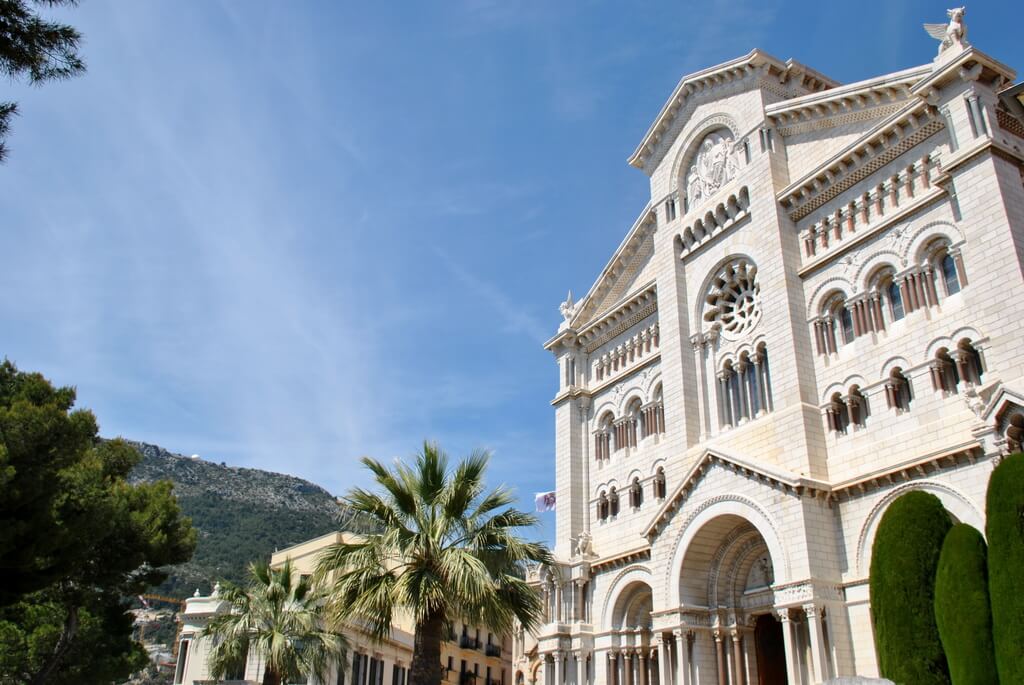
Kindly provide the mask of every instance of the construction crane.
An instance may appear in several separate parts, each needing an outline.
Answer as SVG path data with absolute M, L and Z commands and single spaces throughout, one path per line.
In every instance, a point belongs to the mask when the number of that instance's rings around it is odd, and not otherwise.
M 182 627 L 182 622 L 180 614 L 184 613 L 186 606 L 186 600 L 168 596 L 153 594 L 142 594 L 137 597 L 148 610 L 150 601 L 176 605 L 178 614 L 175 618 L 177 627 L 175 636 L 172 646 L 172 656 L 177 657 L 179 640 Z M 139 633 L 138 642 L 143 642 L 145 630 L 145 623 L 139 625 Z

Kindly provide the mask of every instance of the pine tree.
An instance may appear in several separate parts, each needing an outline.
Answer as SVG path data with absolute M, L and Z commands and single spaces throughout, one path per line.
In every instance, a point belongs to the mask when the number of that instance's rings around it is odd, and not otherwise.
M 11 79 L 25 79 L 29 84 L 38 85 L 48 81 L 65 79 L 81 74 L 85 69 L 85 64 L 78 52 L 81 37 L 77 30 L 70 26 L 45 20 L 31 6 L 74 6 L 78 0 L 35 0 L 31 3 L 27 0 L 0 0 L 0 70 Z M 0 102 L 0 162 L 4 161 L 8 152 L 5 141 L 10 128 L 11 120 L 17 112 L 17 104 L 12 102 Z

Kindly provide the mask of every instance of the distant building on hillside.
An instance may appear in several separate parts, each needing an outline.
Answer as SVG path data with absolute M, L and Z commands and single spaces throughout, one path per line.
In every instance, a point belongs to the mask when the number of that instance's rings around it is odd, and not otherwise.
M 793 60 L 783 61 L 758 50 L 682 78 L 628 162 L 650 178 L 650 199 L 584 299 L 562 303 L 563 323 L 546 346 L 557 359 L 559 388 L 555 396 L 556 567 L 534 574 L 547 602 L 546 622 L 534 635 L 516 635 L 516 685 L 678 685 L 813 684 L 838 676 L 877 674 L 868 585 L 872 545 L 881 515 L 895 498 L 913 489 L 934 493 L 956 519 L 983 529 L 986 483 L 1001 454 L 1020 449 L 1018 425 L 1024 422 L 1024 99 L 1012 69 L 968 44 L 961 11 L 951 11 L 949 25 L 927 27 L 942 42 L 937 58 L 919 66 L 845 85 Z M 882 34 L 868 28 L 867 51 Z
M 414 643 L 414 623 L 409 616 L 396 614 L 389 637 L 383 642 L 375 642 L 366 634 L 355 629 L 344 632 L 351 646 L 346 660 L 347 672 L 340 674 L 336 668 L 327 683 L 318 683 L 312 678 L 307 681 L 311 685 L 411 685 L 408 679 Z M 496 634 L 485 627 L 457 623 L 452 626 L 450 639 L 442 644 L 443 682 L 447 685 L 511 685 L 511 641 L 507 636 Z M 228 609 L 228 605 L 214 595 L 194 598 L 187 600 L 178 650 L 178 662 L 174 683 L 185 685 L 212 682 L 207 664 L 210 642 L 199 635 L 211 617 Z M 271 567 L 278 567 L 290 558 L 297 574 L 312 574 L 319 554 L 330 545 L 351 539 L 354 534 L 337 531 L 276 552 L 271 556 Z M 262 681 L 264 665 L 259 654 L 250 654 L 241 680 L 225 681 L 231 683 L 258 683 Z

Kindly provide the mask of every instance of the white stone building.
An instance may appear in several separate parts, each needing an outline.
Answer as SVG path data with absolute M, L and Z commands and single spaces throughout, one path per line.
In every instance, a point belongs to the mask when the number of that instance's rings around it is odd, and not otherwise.
M 1006 425 L 1024 405 L 1024 119 L 1013 70 L 966 43 L 961 15 L 936 32 L 946 36 L 934 62 L 844 86 L 804 65 L 758 51 L 682 78 L 628 162 L 650 177 L 651 198 L 585 298 L 562 304 L 564 322 L 546 346 L 557 358 L 561 386 L 555 398 L 558 569 L 536 577 L 548 601 L 547 621 L 535 636 L 517 634 L 514 651 L 516 683 L 627 685 L 818 683 L 838 675 L 877 675 L 867 581 L 873 537 L 882 511 L 897 496 L 915 488 L 936 494 L 955 518 L 983 529 L 984 491 L 994 463 L 1007 448 Z
M 377 641 L 364 631 L 351 627 L 343 632 L 349 643 L 343 668 L 334 665 L 326 682 L 310 676 L 300 685 L 414 685 L 409 678 L 415 639 L 415 621 L 406 611 L 395 611 L 389 636 L 382 641 Z M 450 625 L 450 636 L 441 644 L 442 685 L 508 685 L 511 666 L 509 646 L 511 642 L 506 635 L 491 632 L 487 627 L 458 621 Z M 209 658 L 212 640 L 201 633 L 213 616 L 231 609 L 230 605 L 219 598 L 216 588 L 212 596 L 196 596 L 187 600 L 183 614 L 174 681 L 175 685 L 211 685 L 218 682 L 236 685 L 258 685 L 265 675 L 265 657 L 255 651 L 248 654 L 244 668 L 230 679 L 215 681 L 210 677 Z M 352 533 L 334 532 L 306 541 L 274 553 L 270 561 L 271 568 L 280 568 L 287 560 L 291 560 L 294 572 L 303 575 L 313 575 L 319 555 L 330 545 L 352 540 Z

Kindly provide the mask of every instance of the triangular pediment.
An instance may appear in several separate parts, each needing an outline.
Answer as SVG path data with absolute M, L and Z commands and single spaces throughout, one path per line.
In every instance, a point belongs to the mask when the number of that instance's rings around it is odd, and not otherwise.
M 718 468 L 727 470 L 737 478 L 765 483 L 798 497 L 808 493 L 826 495 L 831 490 L 828 483 L 804 477 L 773 465 L 765 465 L 734 455 L 728 454 L 718 449 L 708 449 L 698 458 L 682 481 L 669 495 L 643 531 L 643 537 L 652 540 L 682 507 L 698 484 L 709 471 Z
M 570 321 L 570 328 L 582 330 L 610 311 L 647 280 L 646 269 L 654 253 L 654 232 L 657 226 L 657 217 L 649 204 L 640 215 L 630 231 L 585 297 L 578 303 L 576 311 Z

